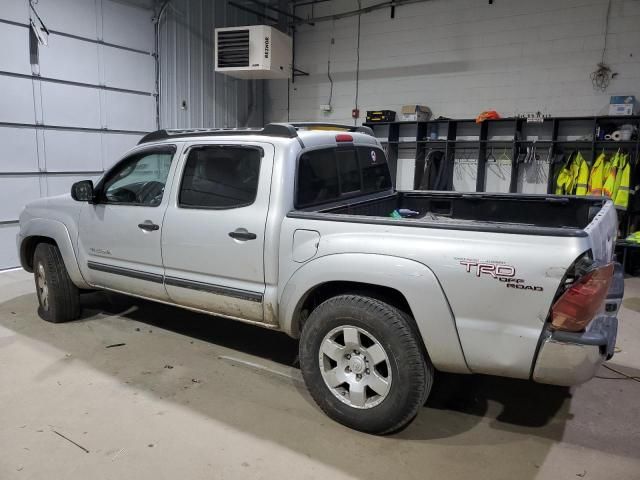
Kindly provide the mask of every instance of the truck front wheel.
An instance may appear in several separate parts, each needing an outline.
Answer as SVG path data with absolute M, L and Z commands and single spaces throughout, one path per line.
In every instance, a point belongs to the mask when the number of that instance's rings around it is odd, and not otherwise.
M 33 266 L 37 297 L 39 302 L 38 313 L 44 320 L 55 323 L 59 323 L 77 319 L 80 315 L 80 299 L 79 290 L 70 279 L 60 252 L 56 245 L 48 243 L 41 243 L 35 248 Z
M 369 433 L 380 434 L 392 433 L 402 428 L 412 421 L 429 394 L 433 379 L 433 367 L 427 356 L 423 354 L 421 346 L 407 315 L 398 309 L 376 299 L 358 295 L 341 295 L 325 301 L 314 310 L 305 323 L 300 340 L 300 364 L 305 383 L 313 399 L 329 417 L 349 427 Z

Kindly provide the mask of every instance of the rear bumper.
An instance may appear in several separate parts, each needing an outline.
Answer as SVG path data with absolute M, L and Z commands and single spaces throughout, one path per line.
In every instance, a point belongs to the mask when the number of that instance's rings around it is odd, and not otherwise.
M 590 323 L 584 332 L 553 331 L 545 327 L 532 376 L 533 380 L 540 383 L 567 386 L 579 384 L 587 381 L 593 377 L 602 363 L 613 356 L 616 341 L 618 325 L 617 313 L 624 293 L 624 272 L 616 265 L 614 277 L 605 305 L 605 312 Z

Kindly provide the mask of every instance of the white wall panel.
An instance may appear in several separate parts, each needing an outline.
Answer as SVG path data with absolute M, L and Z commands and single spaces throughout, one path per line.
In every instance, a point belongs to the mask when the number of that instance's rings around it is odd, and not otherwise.
M 40 74 L 44 77 L 49 77 L 83 83 L 99 84 L 98 51 L 99 46 L 95 43 L 83 41 L 54 34 L 49 36 L 49 46 L 39 48 Z
M 28 3 L 24 0 L 2 0 L 2 8 L 0 11 L 0 18 L 4 19 L 23 23 L 27 23 L 29 20 Z
M 45 124 L 88 128 L 101 128 L 99 90 L 94 88 L 82 87 L 46 82 L 42 82 L 42 100 L 43 116 Z
M 36 138 L 36 132 L 34 128 L 24 128 L 0 127 L 0 167 L 0 172 L 38 172 L 38 156 Z
M 105 85 L 111 87 L 148 92 L 153 92 L 155 88 L 155 62 L 153 56 L 106 46 L 103 49 Z
M 49 130 L 44 130 L 46 154 L 46 168 L 48 172 L 76 172 L 91 171 L 93 172 L 102 170 L 101 145 L 101 133 Z
M 136 146 L 141 137 L 137 135 L 123 134 L 116 134 L 104 133 L 102 136 L 102 169 L 107 170 L 119 160 L 120 160 L 127 151 Z
M 637 51 L 640 44 L 640 15 L 636 1 L 612 0 L 606 61 L 618 74 L 606 92 L 592 89 L 590 75 L 601 58 L 604 41 L 603 28 L 608 1 L 604 0 L 567 1 L 547 0 L 514 0 L 492 3 L 474 0 L 433 0 L 404 6 L 397 6 L 394 19 L 389 18 L 389 10 L 383 10 L 361 15 L 359 102 L 362 122 L 367 110 L 383 108 L 398 111 L 403 104 L 424 104 L 431 107 L 435 115 L 456 118 L 474 117 L 482 110 L 495 109 L 505 116 L 531 111 L 540 111 L 556 116 L 603 114 L 611 95 L 640 95 L 640 57 Z M 315 26 L 301 25 L 296 36 L 296 67 L 310 73 L 310 77 L 297 77 L 290 91 L 290 120 L 353 122 L 350 114 L 355 105 L 355 75 L 358 16 L 333 21 L 317 22 Z M 287 120 L 287 81 L 268 81 L 266 108 L 267 121 Z M 356 2 L 333 0 L 315 5 L 313 16 L 331 15 L 354 7 Z M 334 109 L 330 114 L 320 111 L 319 105 L 327 103 L 330 85 L 327 76 L 327 60 L 331 60 Z M 312 14 L 310 7 L 297 8 L 296 14 L 305 18 Z M 362 7 L 370 6 L 375 0 L 363 0 Z
M 49 29 L 93 39 L 97 38 L 97 20 L 96 3 L 101 0 L 39 0 L 36 6 L 37 11 L 44 22 Z
M 29 30 L 24 27 L 6 24 L 0 25 L 0 70 L 14 73 L 31 74 L 29 51 Z M 0 19 L 4 14 L 4 10 L 0 8 Z
M 155 129 L 155 98 L 149 95 L 132 94 L 112 91 L 104 91 L 107 125 L 109 129 L 131 130 L 138 131 L 150 131 Z
M 0 269 L 5 269 L 18 266 L 19 262 L 15 238 L 19 230 L 19 225 L 0 225 Z
M 72 184 L 78 181 L 85 180 L 93 180 L 95 184 L 99 177 L 95 175 L 54 175 L 50 176 L 47 176 L 45 180 L 47 185 L 47 195 L 52 196 L 70 193 Z
M 2 201 L 0 201 L 0 221 L 10 221 L 17 220 L 21 210 L 27 202 L 35 199 L 40 198 L 40 182 L 37 174 L 32 176 L 16 175 L 4 176 L 0 176 L 0 192 L 2 192 Z
M 26 123 L 33 124 L 35 120 L 33 96 L 33 87 L 31 79 L 20 78 L 4 76 L 0 76 L 0 121 L 16 123 Z
M 152 22 L 152 15 L 151 11 L 109 0 L 103 0 L 102 6 L 103 12 L 103 38 L 105 42 L 121 45 L 149 52 L 154 51 L 154 26 Z

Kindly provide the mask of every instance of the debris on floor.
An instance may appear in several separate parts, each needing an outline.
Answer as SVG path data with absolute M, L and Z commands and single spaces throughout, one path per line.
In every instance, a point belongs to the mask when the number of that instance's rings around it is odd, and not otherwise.
M 52 432 L 56 434 L 62 438 L 73 444 L 82 450 L 86 452 L 84 453 L 90 453 L 89 450 L 62 434 L 55 430 L 52 430 Z
M 124 346 L 127 344 L 125 343 L 114 343 L 116 344 L 111 344 L 106 346 L 105 348 L 112 348 L 117 347 Z

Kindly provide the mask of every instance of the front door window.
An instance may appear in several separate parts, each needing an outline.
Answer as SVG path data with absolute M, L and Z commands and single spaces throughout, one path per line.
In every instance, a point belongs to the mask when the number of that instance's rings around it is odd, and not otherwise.
M 150 206 L 154 207 L 160 205 L 164 193 L 164 189 L 170 168 L 173 153 L 159 153 L 142 153 L 129 158 L 116 167 L 110 173 L 103 186 L 101 202 L 112 204 L 120 204 Z

